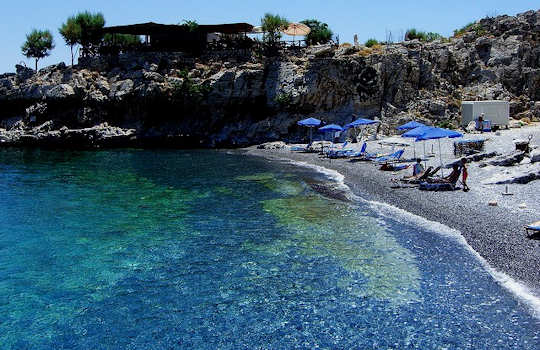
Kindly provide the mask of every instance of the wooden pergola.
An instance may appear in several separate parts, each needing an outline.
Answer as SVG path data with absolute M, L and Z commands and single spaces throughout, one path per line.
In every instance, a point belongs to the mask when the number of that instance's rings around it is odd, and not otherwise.
M 103 33 L 116 34 L 126 34 L 144 36 L 146 45 L 154 50 L 179 50 L 200 51 L 206 47 L 208 34 L 213 33 L 218 33 L 230 35 L 237 34 L 246 34 L 252 31 L 254 27 L 247 23 L 218 24 L 216 25 L 199 25 L 195 27 L 190 27 L 186 25 L 171 25 L 150 22 L 146 23 L 107 27 L 103 28 Z

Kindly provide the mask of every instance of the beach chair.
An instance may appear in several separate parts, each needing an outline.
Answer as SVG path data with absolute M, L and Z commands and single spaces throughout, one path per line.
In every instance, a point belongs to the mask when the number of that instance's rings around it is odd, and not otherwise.
M 348 154 L 348 158 L 350 159 L 350 162 L 365 161 L 369 161 L 379 156 L 379 154 L 375 153 L 368 153 L 367 150 L 367 144 L 368 143 L 364 142 L 360 151 L 358 152 L 353 152 Z
M 298 152 L 310 153 L 317 152 L 312 147 L 312 143 L 310 143 L 303 147 L 298 146 L 292 147 L 290 149 L 291 151 Z
M 360 157 L 366 154 L 367 144 L 365 141 L 362 146 L 360 151 L 359 152 L 355 152 L 350 154 L 349 157 Z
M 419 183 L 419 189 L 429 191 L 451 191 L 456 190 L 456 185 L 459 178 L 461 174 L 461 170 L 457 169 L 452 171 L 450 175 L 444 178 L 440 179 L 427 178 Z
M 407 176 L 400 179 L 401 182 L 408 184 L 413 184 L 417 185 L 421 183 L 422 182 L 429 182 L 428 179 L 433 176 L 440 170 L 440 166 L 434 169 L 430 165 L 423 174 L 415 176 Z
M 326 156 L 328 156 L 330 158 L 344 158 L 348 156 L 348 154 L 350 154 L 354 153 L 354 150 L 345 148 L 348 144 L 348 142 L 344 142 L 341 148 L 342 149 L 334 150 L 330 150 L 326 152 Z
M 410 165 L 408 164 L 399 164 L 399 165 L 384 163 L 384 165 L 383 163 L 379 169 L 379 170 L 384 171 L 400 171 L 409 168 Z
M 373 159 L 373 161 L 378 162 L 385 162 L 398 161 L 402 156 L 404 152 L 404 149 L 401 149 L 389 155 L 385 156 L 378 157 Z
M 537 221 L 535 222 L 525 226 L 525 229 L 528 237 L 530 238 L 540 235 L 540 221 Z

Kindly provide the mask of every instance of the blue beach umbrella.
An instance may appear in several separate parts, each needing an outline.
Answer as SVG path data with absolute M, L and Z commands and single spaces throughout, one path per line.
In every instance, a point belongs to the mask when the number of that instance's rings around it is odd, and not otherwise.
M 402 134 L 401 137 L 408 138 L 417 138 L 424 134 L 424 133 L 432 127 L 424 125 L 417 127 Z M 423 143 L 424 154 L 424 158 L 426 158 L 425 141 Z M 413 143 L 414 155 L 415 159 L 416 158 L 415 147 L 415 143 Z
M 359 118 L 354 121 L 350 123 L 345 125 L 345 130 L 352 128 L 360 127 L 366 125 L 371 125 L 379 123 L 379 121 L 368 119 L 363 118 Z M 363 129 L 361 131 L 360 139 L 362 139 Z
M 326 133 L 327 132 L 332 132 L 343 131 L 343 129 L 341 126 L 334 124 L 330 124 L 323 127 L 319 128 L 319 131 L 322 132 Z
M 364 125 L 370 125 L 379 123 L 379 121 L 372 120 L 368 119 L 360 118 L 350 123 L 345 125 L 345 129 L 346 128 L 356 127 Z
M 418 137 L 417 138 L 418 141 L 423 140 L 436 139 L 447 138 L 445 137 L 452 138 L 461 137 L 464 135 L 460 133 L 452 130 L 434 127 L 431 128 L 427 129 L 426 128 L 425 132 Z
M 336 132 L 345 130 L 340 126 L 335 124 L 330 124 L 328 125 L 327 125 L 318 129 L 319 131 L 324 133 L 325 134 L 329 132 L 333 133 Z M 332 139 L 332 143 L 333 145 L 333 141 Z
M 398 127 L 397 126 L 397 130 L 409 130 L 424 126 L 426 125 L 415 121 L 411 121 L 409 122 Z
M 416 141 L 428 140 L 433 139 L 437 139 L 439 144 L 439 148 L 441 168 L 441 173 L 443 176 L 443 169 L 442 154 L 440 140 L 442 138 L 453 138 L 462 137 L 463 134 L 452 130 L 440 128 L 432 127 L 434 128 L 426 129 L 423 134 L 416 138 Z
M 321 121 L 315 118 L 308 118 L 297 122 L 297 124 L 301 126 L 305 126 L 309 128 L 310 132 L 310 145 L 312 142 L 312 128 L 315 127 L 319 126 L 321 123 Z

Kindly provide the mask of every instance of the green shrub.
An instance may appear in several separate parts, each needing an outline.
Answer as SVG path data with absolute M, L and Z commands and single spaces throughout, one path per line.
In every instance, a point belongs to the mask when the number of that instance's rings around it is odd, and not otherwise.
M 196 21 L 192 20 L 183 20 L 183 22 L 182 26 L 185 26 L 191 32 L 193 32 L 197 30 L 199 25 L 198 24 Z
M 405 35 L 405 40 L 412 40 L 417 39 L 424 42 L 430 42 L 439 39 L 445 38 L 441 35 L 437 33 L 431 32 L 427 32 L 419 31 L 414 28 L 410 28 L 412 29 L 408 29 Z
M 199 102 L 211 92 L 211 86 L 207 83 L 197 84 L 190 78 L 187 70 L 182 70 L 179 75 L 182 79 L 182 82 L 174 83 L 173 85 L 172 96 L 173 100 L 179 101 L 180 100 L 184 101 L 188 99 L 192 102 Z
M 444 120 L 437 123 L 436 126 L 440 128 L 451 129 L 455 129 L 455 128 L 452 122 L 448 120 Z
M 291 104 L 292 102 L 292 95 L 289 93 L 281 93 L 277 94 L 274 100 L 275 102 L 281 106 L 287 106 Z
M 141 39 L 140 36 L 136 35 L 126 34 L 112 34 L 108 33 L 104 35 L 103 41 L 107 44 L 112 45 L 116 45 L 124 48 L 137 45 L 141 43 Z
M 53 37 L 49 30 L 40 30 L 34 29 L 31 33 L 26 36 L 26 40 L 21 49 L 23 54 L 28 58 L 35 58 L 35 68 L 37 73 L 39 59 L 43 58 L 50 55 L 50 51 L 54 48 Z
M 426 35 L 426 41 L 430 42 L 433 41 L 440 39 L 443 39 L 443 36 L 441 34 L 433 32 L 428 32 Z
M 314 19 L 309 19 L 299 22 L 304 24 L 310 28 L 311 32 L 305 37 L 306 43 L 308 45 L 326 44 L 330 41 L 334 33 L 329 29 L 327 24 Z
M 489 32 L 479 23 L 477 23 L 471 22 L 459 29 L 454 30 L 454 37 L 459 37 L 470 31 L 474 32 L 477 36 L 482 36 L 487 34 Z
M 476 24 L 473 22 L 471 22 L 460 28 L 453 31 L 454 33 L 454 37 L 458 37 L 462 35 L 473 27 Z
M 365 46 L 370 48 L 373 47 L 373 46 L 378 44 L 378 41 L 376 39 L 372 38 L 368 39 L 365 43 Z
M 261 20 L 261 24 L 263 32 L 264 30 L 263 42 L 271 47 L 275 47 L 279 41 L 281 37 L 281 30 L 286 28 L 290 22 L 286 19 L 278 15 L 274 15 L 267 12 Z

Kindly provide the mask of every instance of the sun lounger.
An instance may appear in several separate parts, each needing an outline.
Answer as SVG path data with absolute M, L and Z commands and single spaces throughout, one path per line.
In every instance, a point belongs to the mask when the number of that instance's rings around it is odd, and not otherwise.
M 526 234 L 527 232 L 528 237 L 531 237 L 540 234 L 540 221 L 537 221 L 535 222 L 525 226 Z
M 442 178 L 427 178 L 423 181 L 419 183 L 419 190 L 436 191 L 450 191 L 456 189 L 456 184 L 461 174 L 461 169 L 455 168 L 449 176 Z
M 378 162 L 383 162 L 398 161 L 402 156 L 404 152 L 403 148 L 389 155 L 385 156 L 378 157 L 374 159 L 373 160 L 373 161 Z
M 312 148 L 312 143 L 310 143 L 304 147 L 297 146 L 289 148 L 291 149 L 289 150 L 296 152 L 313 153 L 318 152 L 318 151 Z
M 438 167 L 434 170 L 433 171 L 433 167 L 429 166 L 425 171 L 419 174 L 410 176 L 406 176 L 400 179 L 400 181 L 407 183 L 417 184 L 420 182 L 425 181 L 428 177 L 433 175 L 434 174 L 438 171 L 439 171 L 440 167 Z
M 386 171 L 398 171 L 406 169 L 411 165 L 405 164 L 396 165 L 392 164 L 384 163 L 379 169 L 379 170 Z
M 447 182 L 443 183 L 442 182 L 434 183 L 424 182 L 426 181 L 419 183 L 419 188 L 420 190 L 431 191 L 452 191 L 456 189 L 454 183 Z
M 349 153 L 348 156 L 349 157 L 351 162 L 364 161 L 369 161 L 378 156 L 378 154 L 373 153 L 369 153 L 366 151 L 367 147 L 367 143 L 365 142 L 364 142 L 360 151 L 359 152 Z
M 328 156 L 330 158 L 343 158 L 348 157 L 349 154 L 353 154 L 355 151 L 351 149 L 345 149 L 345 148 L 348 144 L 348 142 L 344 142 L 340 150 L 330 150 L 326 152 L 326 156 Z

